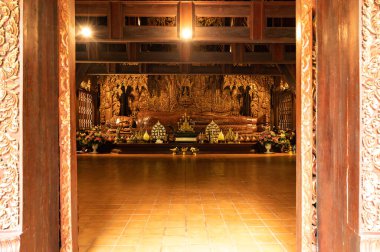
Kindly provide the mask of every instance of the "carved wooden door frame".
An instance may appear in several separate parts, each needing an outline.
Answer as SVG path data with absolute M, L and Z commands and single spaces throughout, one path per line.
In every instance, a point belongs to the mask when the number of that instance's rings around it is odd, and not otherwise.
M 313 182 L 313 169 L 316 161 L 313 155 L 313 151 L 315 144 L 313 135 L 315 128 L 314 112 L 313 110 L 315 103 L 313 92 L 313 87 L 315 76 L 313 72 L 313 0 L 296 0 L 296 120 L 297 152 L 296 163 L 297 169 L 296 188 L 296 203 L 297 219 L 296 223 L 297 251 L 315 251 L 317 245 L 316 236 L 316 219 L 312 217 L 316 217 L 316 209 L 315 205 L 316 197 L 316 192 L 315 179 Z
M 22 0 L 0 0 L 0 23 L 1 27 L 0 40 L 0 114 L 0 182 L 2 186 L 0 190 L 0 251 L 19 251 L 22 228 L 22 165 L 22 152 L 23 148 L 22 129 L 23 79 L 22 58 L 23 54 L 22 39 Z M 380 29 L 378 21 L 380 2 L 376 0 L 359 0 L 361 10 L 360 41 L 361 45 L 360 60 L 361 119 L 360 166 L 360 192 L 361 202 L 359 211 L 361 246 L 362 251 L 373 251 L 380 248 L 379 236 L 371 235 L 380 233 L 380 223 L 379 219 L 380 203 L 378 199 L 380 192 L 380 170 L 379 152 L 380 132 L 379 128 L 380 86 L 379 76 L 380 68 Z M 297 0 L 297 131 L 297 247 L 297 251 L 312 251 L 315 244 L 315 185 L 313 181 L 313 167 L 315 163 L 313 152 L 313 68 L 312 53 L 313 49 L 312 18 L 313 0 Z M 59 79 L 60 155 L 61 240 L 62 244 L 61 251 L 77 251 L 77 210 L 76 187 L 75 119 L 75 43 L 74 0 L 57 0 L 59 15 Z

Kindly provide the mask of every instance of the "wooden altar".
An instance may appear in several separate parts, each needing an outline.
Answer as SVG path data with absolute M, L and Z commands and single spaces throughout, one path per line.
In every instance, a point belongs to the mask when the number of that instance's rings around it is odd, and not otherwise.
M 188 143 L 169 143 L 161 144 L 147 143 L 145 144 L 116 144 L 115 148 L 120 149 L 121 153 L 119 154 L 171 154 L 170 149 L 177 147 L 179 148 L 184 147 L 194 147 L 198 149 L 200 154 L 216 154 L 214 153 L 223 154 L 244 154 L 251 153 L 254 143 L 230 144 L 210 144 Z M 192 154 L 189 150 L 187 154 Z

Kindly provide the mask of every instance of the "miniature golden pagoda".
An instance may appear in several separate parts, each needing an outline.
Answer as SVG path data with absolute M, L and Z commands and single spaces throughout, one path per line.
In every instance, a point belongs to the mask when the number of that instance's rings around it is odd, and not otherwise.
M 190 125 L 191 121 L 190 116 L 187 116 L 186 112 L 182 117 L 178 123 L 178 131 L 181 132 L 194 132 L 194 128 Z

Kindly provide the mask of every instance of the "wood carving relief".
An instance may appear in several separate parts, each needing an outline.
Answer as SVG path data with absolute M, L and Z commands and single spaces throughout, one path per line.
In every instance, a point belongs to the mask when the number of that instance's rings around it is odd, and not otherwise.
M 273 77 L 261 76 L 218 76 L 196 75 L 188 76 L 182 75 L 149 76 L 141 75 L 120 75 L 116 76 L 108 76 L 99 78 L 100 92 L 100 106 L 101 122 L 106 122 L 119 115 L 128 116 L 146 111 L 159 112 L 171 112 L 180 114 L 185 112 L 204 113 L 233 116 L 237 116 L 241 115 L 250 117 L 259 118 L 259 122 L 264 123 L 269 122 L 270 114 L 270 105 L 271 101 L 270 90 L 274 82 Z M 120 113 L 122 111 L 126 112 L 127 114 Z M 123 110 L 123 106 L 128 108 Z
M 22 103 L 22 84 L 20 74 L 21 61 L 20 56 L 20 2 L 16 0 L 0 0 L 0 186 L 0 251 L 19 251 L 19 237 L 21 230 L 21 225 L 20 221 L 21 209 L 20 198 L 21 200 L 20 186 L 21 174 L 22 142 L 21 121 L 20 114 Z
M 123 106 L 127 106 L 129 109 L 127 115 L 131 115 L 133 112 L 139 109 L 139 102 L 147 96 L 147 75 L 107 75 L 99 78 L 98 83 L 100 87 L 100 117 L 101 123 L 109 122 L 113 118 L 120 115 L 120 110 L 124 110 Z M 125 99 L 125 104 L 121 104 L 121 99 Z
M 316 147 L 317 141 L 316 134 L 317 120 L 316 115 L 317 117 L 317 57 L 316 59 L 317 51 L 316 25 L 317 24 L 315 15 L 313 15 L 313 43 L 312 60 L 312 64 L 313 68 L 312 73 L 313 78 L 312 81 L 313 108 L 313 131 L 312 152 L 313 156 L 312 177 L 313 188 L 312 195 L 312 209 L 313 213 L 312 222 L 313 235 L 312 246 L 316 251 L 317 245 L 317 237 L 318 235 L 317 224 L 318 219 L 317 218 L 317 162 L 316 164 L 317 156 L 317 151 Z
M 301 217 L 301 222 L 298 226 L 297 230 L 299 239 L 298 244 L 298 249 L 302 251 L 316 251 L 315 224 L 315 210 L 313 196 L 314 187 L 313 178 L 314 157 L 313 152 L 314 139 L 313 134 L 313 109 L 314 105 L 313 90 L 313 63 L 312 59 L 313 47 L 313 41 L 312 0 L 300 0 L 297 4 L 297 22 L 301 28 L 297 31 L 299 37 L 297 42 L 298 50 L 297 62 L 299 71 L 299 79 L 297 80 L 298 120 L 297 133 L 298 137 L 297 144 L 298 148 L 297 163 L 298 168 L 297 195 L 297 208 Z
M 361 116 L 361 197 L 362 203 L 361 216 L 361 232 L 380 232 L 380 73 L 380 0 L 364 0 L 362 8 L 362 21 L 361 80 L 362 111 Z M 380 248 L 379 242 L 369 242 L 376 245 L 376 248 Z
M 72 177 L 76 178 L 76 166 L 75 145 L 75 114 L 75 88 L 73 85 L 75 78 L 71 78 L 74 69 L 71 60 L 74 54 L 73 45 L 73 23 L 70 22 L 73 16 L 73 10 L 72 5 L 74 2 L 70 0 L 58 0 L 58 7 L 59 37 L 58 41 L 59 57 L 59 133 L 60 155 L 60 196 L 61 246 L 61 252 L 71 252 L 77 249 L 75 246 L 77 237 L 75 227 L 76 229 L 75 221 L 77 217 L 76 212 L 76 205 L 72 203 L 77 201 L 73 198 L 73 194 L 75 195 L 76 190 L 75 186 L 76 182 Z

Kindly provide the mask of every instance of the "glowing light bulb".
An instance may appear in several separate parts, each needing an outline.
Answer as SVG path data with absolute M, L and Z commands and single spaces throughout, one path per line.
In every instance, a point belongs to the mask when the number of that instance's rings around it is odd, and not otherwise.
M 91 28 L 87 26 L 83 27 L 82 26 L 80 33 L 83 37 L 87 38 L 92 37 L 92 33 L 93 33 Z
M 192 30 L 189 28 L 184 28 L 183 30 L 182 28 L 181 37 L 181 38 L 187 40 L 192 38 Z

